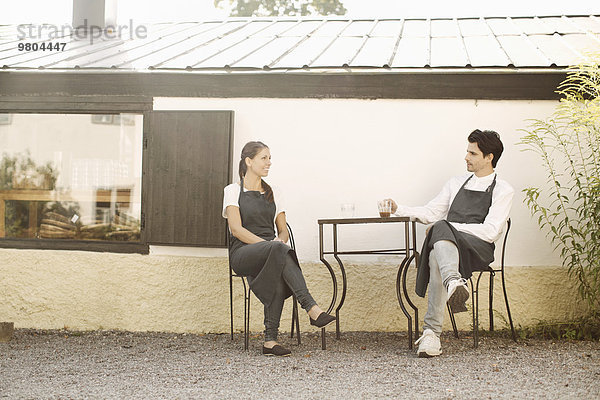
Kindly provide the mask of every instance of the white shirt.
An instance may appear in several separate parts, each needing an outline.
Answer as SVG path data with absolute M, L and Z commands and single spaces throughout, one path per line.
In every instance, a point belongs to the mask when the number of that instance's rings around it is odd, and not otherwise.
M 235 206 L 239 208 L 239 203 L 238 203 L 240 191 L 240 183 L 232 183 L 224 188 L 224 193 L 222 215 L 225 218 L 227 218 L 226 211 L 227 206 Z M 281 192 L 278 188 L 272 187 L 275 205 L 276 205 L 275 219 L 282 212 L 286 211 L 285 207 L 284 198 Z M 245 187 L 244 190 L 246 192 L 248 191 Z
M 493 181 L 495 173 L 480 178 L 471 173 L 451 178 L 444 186 L 439 194 L 432 200 L 424 206 L 416 207 L 398 206 L 395 215 L 413 218 L 424 224 L 430 224 L 447 218 L 450 207 L 456 195 L 469 176 L 473 176 L 465 186 L 465 189 L 476 191 L 485 191 Z M 449 222 L 459 231 L 469 233 L 491 243 L 499 239 L 510 213 L 514 192 L 512 186 L 503 180 L 497 178 L 495 187 L 492 193 L 492 202 L 487 216 L 482 224 L 472 224 Z

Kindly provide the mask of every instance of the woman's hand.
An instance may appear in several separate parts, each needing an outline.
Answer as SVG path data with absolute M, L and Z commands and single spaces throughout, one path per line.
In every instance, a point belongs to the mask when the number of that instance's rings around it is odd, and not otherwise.
M 281 242 L 285 244 L 289 247 L 289 243 L 288 245 L 285 240 L 282 238 L 278 236 L 276 237 L 271 241 L 280 242 Z

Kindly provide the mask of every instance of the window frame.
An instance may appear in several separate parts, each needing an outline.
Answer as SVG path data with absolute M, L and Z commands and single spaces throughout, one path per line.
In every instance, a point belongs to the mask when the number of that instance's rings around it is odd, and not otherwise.
M 15 114 L 118 114 L 125 113 L 142 114 L 144 119 L 142 139 L 142 197 L 141 201 L 142 213 L 144 213 L 144 165 L 144 146 L 146 139 L 146 132 L 147 126 L 145 122 L 149 111 L 153 108 L 153 97 L 139 96 L 95 96 L 43 97 L 0 96 L 0 113 Z M 144 241 L 144 220 L 142 222 L 140 242 L 118 242 L 63 239 L 15 238 L 0 238 L 0 248 L 53 250 L 70 250 L 104 252 L 149 254 L 149 244 Z

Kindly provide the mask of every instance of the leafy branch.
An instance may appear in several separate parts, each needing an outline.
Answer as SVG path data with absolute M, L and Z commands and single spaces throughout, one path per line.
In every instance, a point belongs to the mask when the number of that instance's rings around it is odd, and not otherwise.
M 600 79 L 599 56 L 591 55 L 586 62 L 568 69 L 566 78 L 556 90 L 561 96 L 560 102 L 551 118 L 546 121 L 532 120 L 519 144 L 524 147 L 523 151 L 532 151 L 539 156 L 548 175 L 545 186 L 524 188 L 526 203 L 542 229 L 546 231 L 554 246 L 559 251 L 563 263 L 568 269 L 570 276 L 577 279 L 579 295 L 587 302 L 593 315 L 600 318 Z

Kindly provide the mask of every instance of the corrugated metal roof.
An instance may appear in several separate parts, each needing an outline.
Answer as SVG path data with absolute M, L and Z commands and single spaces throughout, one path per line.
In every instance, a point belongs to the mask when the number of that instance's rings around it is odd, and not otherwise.
M 121 38 L 79 39 L 67 29 L 65 37 L 47 38 L 56 32 L 49 26 L 12 26 L 0 26 L 0 64 L 5 70 L 38 69 L 64 69 L 183 70 L 249 70 L 347 68 L 488 68 L 565 67 L 584 60 L 587 52 L 600 51 L 600 16 L 501 17 L 437 19 L 397 19 L 267 18 L 250 19 L 240 18 L 192 23 L 169 23 L 146 25 L 146 38 L 131 38 L 128 30 Z M 63 51 L 18 51 L 19 43 L 43 43 L 49 41 L 67 43 Z M 19 33 L 31 29 L 44 35 L 40 39 L 19 39 Z

